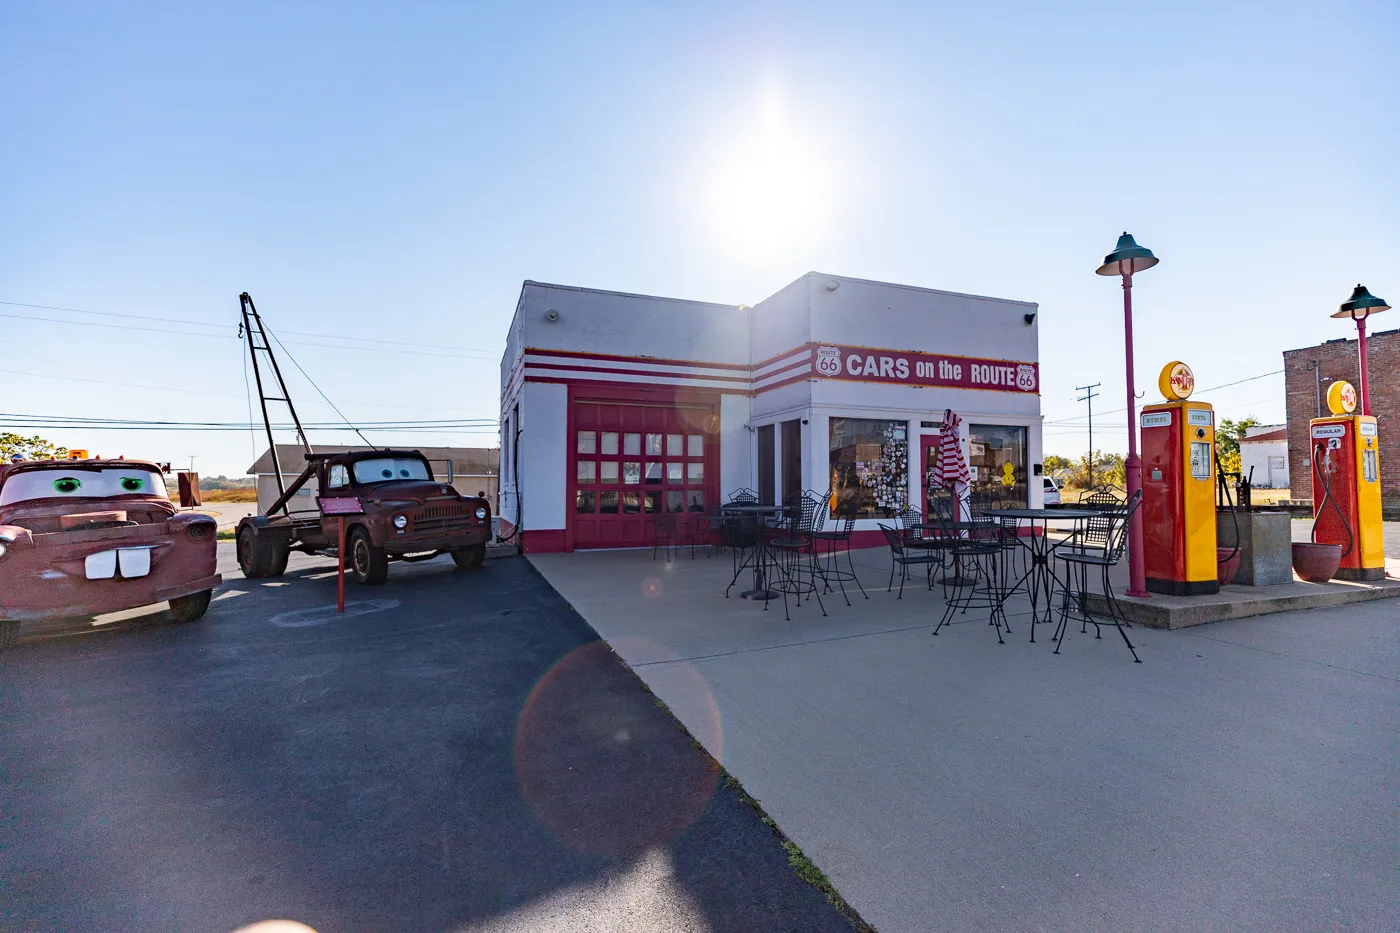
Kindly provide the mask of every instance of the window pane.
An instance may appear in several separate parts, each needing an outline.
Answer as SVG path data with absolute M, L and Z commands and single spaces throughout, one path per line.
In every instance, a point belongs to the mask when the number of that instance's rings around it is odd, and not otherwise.
M 691 490 L 686 492 L 687 502 L 687 511 L 692 512 L 704 512 L 704 495 L 703 491 L 695 490 Z
M 582 514 L 591 514 L 595 512 L 596 504 L 596 493 L 591 490 L 579 490 L 576 494 L 576 512 Z
M 666 496 L 667 512 L 682 512 L 684 508 L 685 498 L 685 493 L 682 491 L 667 491 Z
M 618 499 L 619 493 L 615 491 L 604 491 L 599 494 L 600 507 L 598 511 L 602 514 L 617 514 L 618 510 Z
M 592 454 L 596 453 L 596 432 L 592 431 L 577 431 L 577 453 L 586 454 Z
M 687 435 L 687 456 L 692 457 L 702 457 L 704 454 L 704 440 L 703 435 L 694 434 L 692 435 Z
M 684 455 L 684 435 L 678 434 L 667 434 L 667 448 L 666 452 L 668 456 L 675 456 L 679 457 Z
M 602 432 L 601 437 L 601 453 L 605 455 L 618 455 L 619 437 L 618 432 Z
M 662 464 L 658 462 L 647 462 L 645 465 L 645 480 L 647 484 L 660 484 L 662 481 Z
M 627 492 L 622 494 L 622 510 L 624 514 L 639 514 L 641 510 L 640 503 L 640 493 L 636 492 Z
M 838 501 L 832 514 L 841 516 L 889 518 L 899 514 L 907 507 L 909 451 L 906 422 L 844 418 L 830 418 L 829 465 L 832 490 Z
M 622 479 L 624 484 L 631 485 L 640 484 L 641 476 L 641 466 L 640 462 L 634 461 L 627 461 L 623 463 L 623 470 Z
M 618 463 L 615 461 L 605 461 L 601 463 L 600 482 L 606 484 L 616 484 L 618 481 Z
M 646 436 L 646 455 L 649 457 L 654 456 L 659 457 L 662 453 L 662 439 L 663 435 L 659 433 L 648 433 Z
M 687 482 L 691 484 L 698 484 L 704 482 L 704 464 L 697 462 L 691 462 L 687 464 Z
M 597 465 L 595 461 L 587 461 L 581 460 L 576 463 L 577 471 L 577 482 L 581 484 L 593 484 L 597 482 L 596 473 Z
M 645 492 L 644 504 L 646 513 L 656 513 L 662 511 L 662 493 L 658 491 Z
M 684 464 L 679 462 L 666 463 L 667 475 L 668 483 L 679 484 L 683 482 L 683 476 Z
M 641 435 L 637 433 L 628 433 L 623 435 L 623 454 L 630 456 L 639 456 L 641 452 Z

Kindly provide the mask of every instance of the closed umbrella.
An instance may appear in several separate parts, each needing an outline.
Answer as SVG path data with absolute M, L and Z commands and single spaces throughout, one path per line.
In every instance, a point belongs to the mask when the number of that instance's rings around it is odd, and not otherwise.
M 933 473 L 934 481 L 954 491 L 955 520 L 961 520 L 959 503 L 962 498 L 967 484 L 970 480 L 970 471 L 962 448 L 959 428 L 962 419 L 947 408 L 941 427 L 937 458 Z

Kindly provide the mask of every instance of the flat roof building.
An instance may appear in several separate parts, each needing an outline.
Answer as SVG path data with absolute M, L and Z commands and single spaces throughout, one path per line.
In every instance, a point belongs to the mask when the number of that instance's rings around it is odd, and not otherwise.
M 878 526 L 910 506 L 924 509 L 925 479 L 946 408 L 962 416 L 962 445 L 974 473 L 973 487 L 995 492 L 1006 504 L 1041 505 L 1041 447 L 1037 304 L 878 282 L 812 272 L 753 306 L 718 304 L 530 282 L 522 287 L 501 364 L 502 485 L 501 512 L 503 535 L 519 528 L 526 551 L 561 551 L 579 548 L 651 546 L 651 517 L 662 512 L 702 515 L 741 488 L 753 489 L 764 503 L 776 503 L 803 489 L 829 496 L 833 516 L 852 517 L 861 543 L 879 542 Z

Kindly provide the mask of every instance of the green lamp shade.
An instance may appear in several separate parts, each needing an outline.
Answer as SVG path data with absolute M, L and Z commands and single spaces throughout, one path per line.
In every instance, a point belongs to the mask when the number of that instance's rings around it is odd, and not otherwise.
M 1350 298 L 1339 306 L 1339 310 L 1330 316 L 1334 318 L 1364 318 L 1372 314 L 1387 310 L 1391 307 L 1382 299 L 1372 295 L 1364 286 L 1357 284 Z
M 1138 245 L 1130 234 L 1124 232 L 1118 240 L 1116 249 L 1105 257 L 1104 262 L 1096 271 L 1098 275 L 1113 276 L 1130 274 L 1150 268 L 1159 262 L 1149 249 Z

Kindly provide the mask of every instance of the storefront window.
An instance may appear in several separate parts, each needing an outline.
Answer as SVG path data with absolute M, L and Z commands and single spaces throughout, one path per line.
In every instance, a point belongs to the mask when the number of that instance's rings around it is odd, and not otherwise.
M 1026 427 L 971 424 L 969 428 L 969 464 L 972 473 L 971 488 L 973 492 L 987 495 L 1008 507 L 1027 507 L 1027 431 Z
M 862 518 L 892 518 L 907 508 L 909 459 L 906 422 L 831 417 L 829 457 L 831 487 L 836 500 L 832 515 Z

